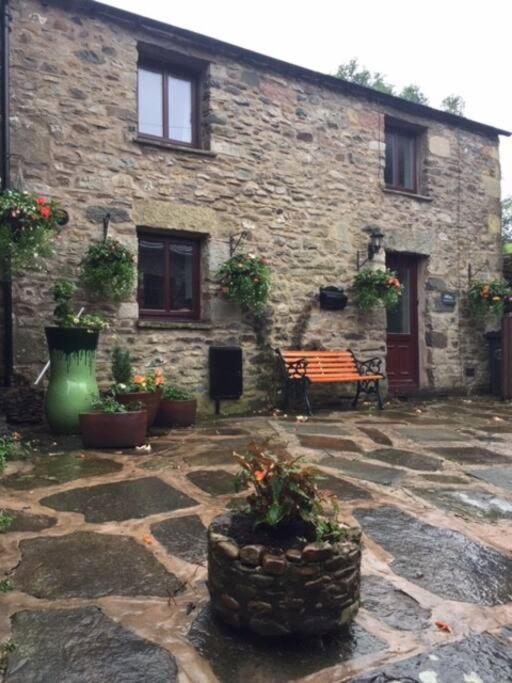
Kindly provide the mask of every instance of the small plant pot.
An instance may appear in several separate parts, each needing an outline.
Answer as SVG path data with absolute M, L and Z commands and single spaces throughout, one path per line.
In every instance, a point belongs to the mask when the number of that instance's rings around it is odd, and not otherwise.
M 142 445 L 146 442 L 147 424 L 147 410 L 142 410 L 123 413 L 113 413 L 93 412 L 81 413 L 79 417 L 81 436 L 85 448 L 132 448 Z
M 188 400 L 172 400 L 162 399 L 158 411 L 157 423 L 162 426 L 171 427 L 187 427 L 192 425 L 196 422 L 197 404 L 196 399 Z
M 147 411 L 147 428 L 149 429 L 154 424 L 161 399 L 161 391 L 155 391 L 153 392 L 130 392 L 116 395 L 116 400 L 123 405 L 127 405 L 139 402 L 142 404 Z

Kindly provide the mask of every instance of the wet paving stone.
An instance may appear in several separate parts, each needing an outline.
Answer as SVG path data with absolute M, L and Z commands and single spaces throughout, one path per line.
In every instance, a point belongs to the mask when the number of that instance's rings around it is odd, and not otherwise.
M 422 608 L 416 600 L 403 591 L 397 589 L 390 583 L 381 577 L 375 576 L 363 576 L 361 586 L 361 606 L 387 625 L 399 630 L 410 631 L 423 630 L 430 626 L 431 613 L 430 609 Z
M 166 549 L 171 554 L 176 556 L 181 559 L 195 564 L 206 565 L 207 553 L 207 530 L 197 515 L 189 516 L 166 520 L 151 526 L 151 532 L 155 537 Z
M 187 474 L 187 478 L 196 486 L 213 496 L 225 495 L 235 493 L 235 476 L 223 470 L 198 470 Z
M 167 596 L 175 594 L 182 588 L 182 584 L 175 575 L 167 571 L 150 552 L 130 537 L 86 532 L 76 532 L 65 536 L 33 538 L 21 541 L 20 546 L 22 558 L 13 575 L 14 587 L 38 598 L 57 599 L 77 597 L 82 598 L 91 598 L 110 595 L 131 596 Z
M 205 428 L 200 430 L 195 434 L 198 436 L 231 436 L 229 437 L 239 436 L 250 435 L 249 431 L 245 429 L 237 427 L 213 427 L 209 428 Z
M 461 476 L 452 475 L 446 474 L 424 474 L 421 478 L 428 481 L 437 483 L 442 484 L 450 485 L 455 484 L 470 484 L 471 482 L 468 478 Z
M 388 446 L 392 446 L 393 444 L 391 439 L 385 434 L 379 430 L 375 428 L 367 427 L 361 427 L 361 431 L 369 437 L 375 443 L 379 445 Z
M 293 432 L 299 435 L 312 435 L 339 436 L 343 436 L 350 433 L 348 429 L 338 424 L 330 424 L 325 422 L 321 423 L 313 423 L 309 421 L 305 423 L 289 424 L 285 423 L 281 425 L 288 431 Z
M 110 521 L 121 521 L 129 519 L 142 518 L 154 514 L 171 511 L 194 506 L 198 504 L 195 500 L 155 477 L 147 477 L 139 479 L 123 481 L 75 489 L 52 495 L 41 500 L 41 504 L 60 511 L 77 512 L 83 514 L 87 522 L 100 523 Z
M 419 454 L 410 451 L 395 449 L 378 449 L 366 454 L 370 458 L 380 460 L 390 465 L 396 465 L 415 470 L 434 471 L 442 469 L 442 463 L 439 459 L 427 455 Z
M 495 467 L 493 468 L 479 469 L 468 471 L 466 471 L 466 474 L 475 477 L 495 486 L 512 492 L 512 467 Z
M 346 500 L 368 499 L 372 497 L 370 493 L 360 487 L 345 480 L 322 472 L 322 479 L 318 480 L 318 487 L 322 490 L 326 490 L 335 494 L 341 503 Z
M 446 430 L 440 429 L 434 424 L 431 426 L 419 426 L 400 428 L 399 431 L 403 437 L 422 443 L 441 442 L 463 442 L 467 440 L 467 436 L 459 433 L 454 430 Z
M 355 442 L 349 439 L 338 438 L 330 436 L 303 434 L 298 436 L 301 446 L 312 449 L 321 450 L 327 450 L 351 452 L 355 452 L 359 453 L 363 451 Z
M 474 541 L 456 531 L 427 524 L 393 506 L 384 506 L 373 509 L 355 509 L 354 514 L 368 535 L 394 557 L 391 567 L 393 571 L 443 598 L 490 606 L 506 603 L 512 601 L 512 558 Z
M 206 607 L 194 621 L 187 637 L 201 655 L 207 659 L 215 674 L 222 683 L 283 683 L 295 680 L 357 657 L 384 649 L 385 644 L 355 624 L 331 636 L 317 639 L 267 639 L 247 633 L 240 633 L 218 622 Z
M 12 520 L 8 528 L 5 533 L 16 532 L 37 532 L 52 527 L 57 523 L 57 519 L 48 515 L 32 513 L 24 510 L 19 510 L 4 508 L 0 507 L 0 511 L 9 516 Z
M 510 501 L 485 491 L 480 491 L 472 489 L 463 490 L 451 489 L 421 489 L 412 489 L 414 493 L 441 508 L 458 514 L 467 515 L 489 521 L 493 521 L 499 519 L 512 519 L 512 501 Z
M 448 447 L 444 448 L 435 448 L 435 452 L 446 458 L 462 464 L 471 464 L 475 465 L 484 464 L 512 464 L 512 458 L 500 454 L 482 447 Z
M 195 454 L 185 458 L 185 462 L 189 465 L 194 467 L 199 466 L 230 465 L 236 464 L 233 455 L 233 451 L 238 450 L 231 447 L 219 446 Z
M 439 647 L 429 653 L 424 653 L 372 673 L 351 679 L 351 683 L 421 683 L 507 683 L 511 682 L 512 660 L 512 648 L 486 632 L 458 642 Z
M 28 490 L 65 483 L 77 479 L 105 475 L 120 471 L 123 465 L 106 458 L 93 457 L 73 452 L 68 452 L 57 455 L 38 457 L 33 460 L 33 467 L 31 471 L 18 473 L 2 478 L 1 485 L 18 490 Z
M 371 464 L 361 460 L 344 458 L 335 456 L 327 456 L 318 463 L 321 465 L 338 469 L 352 477 L 384 485 L 390 485 L 400 480 L 404 475 L 403 471 Z
M 9 655 L 5 683 L 112 683 L 116 682 L 131 683 L 173 683 L 178 680 L 177 666 L 173 656 L 166 650 L 140 637 L 104 615 L 98 608 L 87 608 L 71 609 L 49 609 L 17 612 L 12 618 L 13 632 L 12 638 L 17 648 Z

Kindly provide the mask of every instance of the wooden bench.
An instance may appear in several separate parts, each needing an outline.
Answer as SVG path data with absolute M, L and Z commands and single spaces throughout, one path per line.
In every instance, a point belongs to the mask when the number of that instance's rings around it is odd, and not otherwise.
M 356 408 L 361 393 L 375 394 L 379 408 L 383 410 L 383 403 L 380 391 L 379 381 L 386 379 L 381 372 L 382 361 L 376 357 L 365 361 L 358 361 L 351 350 L 341 351 L 306 351 L 282 350 L 276 349 L 284 381 L 284 408 L 288 405 L 292 393 L 296 398 L 298 392 L 303 400 L 307 414 L 311 415 L 311 406 L 308 390 L 309 384 L 344 383 L 356 383 L 356 392 L 352 405 Z

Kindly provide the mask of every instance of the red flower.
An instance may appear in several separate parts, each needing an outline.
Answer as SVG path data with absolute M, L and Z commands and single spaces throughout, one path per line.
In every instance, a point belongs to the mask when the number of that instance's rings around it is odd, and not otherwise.
M 46 198 L 40 197 L 36 199 L 36 203 L 41 206 L 45 206 L 47 202 Z
M 43 218 L 48 219 L 51 215 L 52 212 L 51 207 L 47 206 L 41 206 L 41 208 L 39 210 L 40 213 Z

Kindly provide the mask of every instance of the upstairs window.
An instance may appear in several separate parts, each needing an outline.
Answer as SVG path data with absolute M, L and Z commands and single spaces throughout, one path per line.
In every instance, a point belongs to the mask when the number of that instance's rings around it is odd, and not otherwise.
M 140 316 L 144 318 L 177 319 L 200 319 L 200 240 L 161 235 L 149 233 L 139 233 L 139 280 L 138 295 Z
M 141 64 L 138 68 L 138 131 L 141 136 L 166 140 L 176 144 L 194 147 L 199 147 L 197 102 L 198 98 L 198 79 L 196 74 L 179 68 L 161 68 L 150 65 Z
M 419 131 L 412 128 L 386 123 L 385 136 L 385 170 L 384 177 L 386 188 L 416 193 L 418 189 L 418 145 Z

